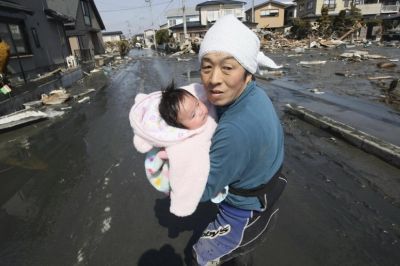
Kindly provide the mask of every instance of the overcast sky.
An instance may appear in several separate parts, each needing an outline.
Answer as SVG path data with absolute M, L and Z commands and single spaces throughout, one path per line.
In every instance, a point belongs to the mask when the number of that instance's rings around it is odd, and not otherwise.
M 144 0 L 94 0 L 99 11 L 106 28 L 106 31 L 121 31 L 127 35 L 141 33 L 146 29 L 152 28 L 152 16 L 153 18 L 154 28 L 158 28 L 158 26 L 166 23 L 165 13 L 168 10 L 182 7 L 182 0 L 151 0 L 152 8 L 149 7 L 149 3 Z M 194 7 L 199 3 L 205 2 L 205 0 L 185 0 L 186 7 Z M 245 7 L 247 9 L 251 7 L 252 1 L 242 1 L 247 3 Z M 254 0 L 255 5 L 268 1 L 266 0 Z M 281 2 L 287 2 L 291 0 L 277 0 Z

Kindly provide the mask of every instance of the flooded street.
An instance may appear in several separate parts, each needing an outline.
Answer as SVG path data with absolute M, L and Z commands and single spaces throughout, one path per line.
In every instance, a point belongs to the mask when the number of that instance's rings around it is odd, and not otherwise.
M 76 106 L 61 117 L 0 134 L 0 204 L 0 265 L 154 265 L 177 266 L 186 264 L 191 247 L 199 232 L 213 217 L 216 209 L 210 204 L 201 204 L 195 214 L 186 218 L 176 218 L 168 212 L 169 200 L 161 193 L 156 192 L 146 179 L 143 166 L 144 156 L 134 150 L 132 142 L 133 133 L 128 120 L 128 114 L 137 93 L 157 91 L 173 79 L 179 85 L 200 81 L 198 73 L 199 66 L 195 55 L 179 62 L 176 58 L 154 56 L 150 50 L 132 50 L 130 55 L 134 60 L 119 66 L 110 73 L 108 86 L 98 91 L 89 102 Z M 399 146 L 400 115 L 395 109 L 379 102 L 370 85 L 352 82 L 353 90 L 344 90 L 349 81 L 327 72 L 320 66 L 300 70 L 294 64 L 298 57 L 280 57 L 272 55 L 277 62 L 287 64 L 285 76 L 279 79 L 257 81 L 264 87 L 276 106 L 284 126 L 286 155 L 284 171 L 289 181 L 281 201 L 281 210 L 278 222 L 267 240 L 255 250 L 255 266 L 273 265 L 377 265 L 400 265 L 400 169 L 284 112 L 286 103 L 293 102 L 317 109 L 323 114 L 331 113 L 334 118 L 341 118 L 354 125 L 369 126 L 369 133 Z M 306 90 L 318 87 L 326 96 L 312 94 Z M 390 70 L 390 75 L 398 75 L 398 68 Z M 302 55 L 318 61 L 317 55 Z M 375 73 L 371 65 L 369 74 L 384 74 Z M 326 87 L 331 76 L 331 89 Z M 319 79 L 312 78 L 312 74 L 318 75 Z M 369 120 L 357 119 L 362 116 Z

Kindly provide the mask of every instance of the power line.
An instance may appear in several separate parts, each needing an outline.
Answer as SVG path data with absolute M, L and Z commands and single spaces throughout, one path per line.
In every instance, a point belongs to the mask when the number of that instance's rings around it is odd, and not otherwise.
M 170 0 L 170 1 L 166 7 L 164 9 L 157 17 L 158 18 L 160 18 L 161 15 L 164 14 L 170 5 L 174 0 Z
M 114 12 L 127 11 L 132 10 L 144 8 L 148 8 L 148 5 L 144 6 L 140 6 L 128 8 L 121 9 L 109 10 L 101 10 L 99 11 L 103 13 Z M 155 4 L 153 4 L 153 6 L 157 6 L 169 3 L 170 5 L 171 1 L 167 1 L 169 2 L 163 2 Z

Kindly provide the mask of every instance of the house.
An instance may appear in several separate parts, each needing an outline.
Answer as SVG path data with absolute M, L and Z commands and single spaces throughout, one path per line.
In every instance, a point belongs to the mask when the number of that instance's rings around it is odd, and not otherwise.
M 187 21 L 186 26 L 187 37 L 192 41 L 196 41 L 204 36 L 210 26 L 219 18 L 225 15 L 229 14 L 233 14 L 241 20 L 245 20 L 244 9 L 244 5 L 247 3 L 240 1 L 222 0 L 220 1 L 208 1 L 200 3 L 194 8 L 188 8 L 189 16 L 187 16 L 186 21 Z M 183 18 L 177 16 L 182 12 L 178 10 L 178 13 L 174 16 L 167 17 L 168 21 L 171 25 L 169 29 L 173 32 L 173 35 L 176 40 L 181 43 L 185 40 Z M 171 20 L 171 18 L 175 18 L 175 20 Z M 172 12 L 168 15 L 174 14 Z M 175 22 L 177 24 L 172 26 Z M 179 24 L 176 22 L 180 22 Z
M 348 10 L 351 6 L 352 0 L 294 0 L 297 4 L 297 16 L 300 18 L 304 18 L 314 20 L 321 15 L 321 10 L 323 6 L 328 7 L 329 11 L 329 15 L 336 15 L 342 10 Z M 400 5 L 394 0 L 355 0 L 356 7 L 361 10 L 361 14 L 365 17 L 374 17 L 379 15 L 390 14 L 395 14 L 399 12 Z
M 186 30 L 188 38 L 192 41 L 196 41 L 196 37 L 203 38 L 208 29 L 209 28 L 205 25 L 201 25 L 200 21 L 196 21 L 192 22 L 187 22 L 186 25 Z M 174 36 L 175 40 L 181 43 L 185 40 L 184 31 L 184 27 L 183 23 L 182 23 L 169 28 L 173 33 L 173 38 Z
M 155 44 L 155 30 L 153 29 L 147 29 L 145 30 L 144 31 L 143 37 L 144 45 L 145 47 L 150 48 Z
M 273 29 L 282 28 L 285 24 L 285 11 L 286 5 L 280 2 L 272 0 L 265 2 L 258 5 L 254 6 L 254 21 L 252 15 L 253 8 L 246 10 L 246 19 L 253 22 L 257 23 L 257 28 L 262 29 L 266 28 L 269 29 Z
M 64 23 L 65 30 L 71 52 L 75 56 L 82 61 L 88 61 L 93 60 L 94 55 L 103 54 L 105 51 L 101 31 L 106 29 L 95 4 L 93 0 L 70 0 L 66 1 L 62 0 L 44 0 L 47 4 L 47 8 L 70 17 L 74 18 L 74 20 L 66 23 Z
M 232 14 L 240 20 L 245 21 L 245 12 L 244 7 L 246 2 L 241 1 L 221 0 L 219 1 L 208 1 L 200 3 L 196 5 L 196 9 L 200 15 L 200 21 L 201 25 L 207 25 L 210 23 L 214 22 L 221 17 L 230 14 Z
M 123 35 L 122 31 L 113 31 L 111 32 L 102 32 L 102 36 L 104 44 L 106 42 L 112 42 L 119 41 L 123 39 Z
M 285 26 L 292 25 L 293 20 L 297 17 L 297 4 L 295 3 L 290 3 L 286 4 L 284 19 L 284 24 Z
M 161 24 L 159 27 L 160 30 L 164 29 L 168 29 L 169 27 L 168 28 L 168 23 L 163 23 L 165 24 Z
M 11 79 L 13 86 L 22 85 L 39 74 L 53 70 L 61 66 L 66 66 L 66 57 L 70 55 L 70 49 L 64 28 L 64 24 L 74 20 L 73 18 L 47 9 L 44 2 L 40 0 L 32 0 L 28 1 L 20 0 L 16 0 L 10 1 L 0 0 L 0 37 L 10 46 L 11 54 L 7 69 L 10 80 Z
M 176 25 L 183 24 L 183 12 L 182 8 L 178 8 L 176 9 L 172 9 L 167 11 L 166 16 L 168 27 L 168 28 L 172 27 Z M 186 22 L 192 22 L 199 21 L 199 14 L 194 7 L 186 7 L 185 10 Z
M 13 86 L 17 86 L 22 85 L 38 77 L 38 75 L 51 71 L 58 68 L 67 66 L 67 57 L 71 55 L 75 55 L 82 59 L 84 55 L 89 60 L 95 54 L 100 54 L 104 53 L 104 49 L 101 34 L 101 29 L 105 29 L 104 25 L 94 4 L 93 0 L 71 0 L 67 1 L 59 0 L 0 0 L 0 37 L 10 45 L 11 55 L 7 69 L 8 75 L 12 82 Z

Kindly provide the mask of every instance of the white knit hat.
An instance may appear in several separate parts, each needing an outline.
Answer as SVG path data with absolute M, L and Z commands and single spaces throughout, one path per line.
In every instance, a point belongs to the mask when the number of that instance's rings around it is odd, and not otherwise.
M 248 71 L 253 74 L 257 71 L 259 65 L 263 65 L 272 68 L 280 68 L 281 66 L 276 65 L 273 60 L 272 60 L 259 51 L 260 47 L 260 42 L 256 34 L 246 26 L 233 15 L 227 15 L 216 21 L 216 22 L 207 32 L 200 46 L 199 55 L 200 62 L 204 55 L 210 52 L 225 52 L 231 55 Z

